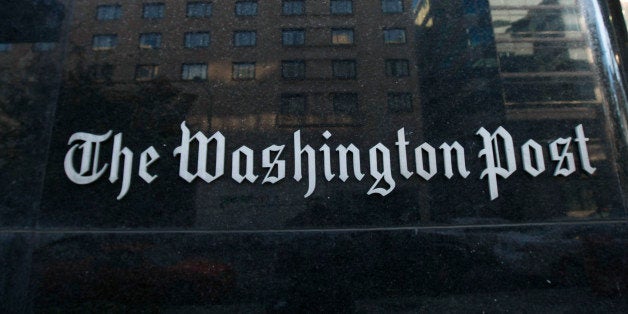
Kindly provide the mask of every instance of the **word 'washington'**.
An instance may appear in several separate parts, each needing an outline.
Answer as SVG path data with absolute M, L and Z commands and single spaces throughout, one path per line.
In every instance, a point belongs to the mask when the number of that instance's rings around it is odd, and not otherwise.
M 181 144 L 174 149 L 173 156 L 179 158 L 179 176 L 189 183 L 198 178 L 209 183 L 225 175 L 226 139 L 220 131 L 209 137 L 199 131 L 192 138 L 184 120 L 181 125 Z M 83 185 L 95 182 L 105 173 L 110 164 L 105 163 L 100 166 L 99 156 L 101 144 L 109 139 L 113 131 L 100 135 L 82 132 L 74 133 L 67 144 L 72 146 L 65 156 L 64 165 L 65 173 L 72 182 Z M 482 127 L 475 133 L 482 138 L 483 147 L 477 156 L 485 160 L 485 167 L 479 177 L 488 181 L 491 201 L 498 197 L 497 177 L 506 179 L 517 170 L 517 165 L 513 140 L 509 132 L 501 126 L 491 133 Z M 426 142 L 412 149 L 414 154 L 408 151 L 410 143 L 406 140 L 404 128 L 397 130 L 398 172 L 408 180 L 415 174 L 426 181 L 437 175 L 437 149 Z M 361 163 L 361 149 L 352 144 L 336 146 L 338 169 L 332 169 L 332 148 L 325 144 L 318 149 L 322 154 L 324 178 L 328 181 L 334 180 L 337 171 L 338 179 L 344 182 L 349 178 L 348 159 L 352 161 L 352 176 L 360 182 L 365 176 Z M 381 142 L 368 149 L 369 173 L 375 180 L 367 193 L 387 196 L 396 186 L 392 173 L 390 149 Z M 306 198 L 314 192 L 317 179 L 316 165 L 317 153 L 315 149 L 301 141 L 301 133 L 298 129 L 293 135 L 294 180 L 300 181 L 304 178 L 302 164 L 306 164 L 307 171 L 308 189 L 304 196 Z M 122 170 L 122 187 L 117 199 L 123 199 L 130 187 L 134 153 L 128 148 L 122 146 L 122 132 L 113 136 L 113 146 L 109 177 L 111 183 L 116 183 Z M 286 160 L 281 157 L 287 145 L 271 145 L 262 150 L 261 166 L 266 172 L 260 183 L 274 184 L 286 178 Z M 253 183 L 260 178 L 254 171 L 255 152 L 247 146 L 242 146 L 231 153 L 231 178 L 239 183 L 246 181 Z M 554 176 L 568 176 L 576 170 L 574 155 L 570 151 L 572 137 L 556 139 L 548 145 L 551 160 L 555 162 Z M 458 174 L 464 179 L 471 175 L 465 164 L 465 152 L 463 146 L 456 141 L 451 144 L 444 143 L 438 147 L 441 151 L 445 178 L 451 179 L 454 175 L 454 158 Z M 521 163 L 525 172 L 535 177 L 546 171 L 542 145 L 530 139 L 521 146 Z M 152 145 L 140 154 L 138 175 L 149 184 L 158 177 L 147 168 L 161 157 Z M 592 175 L 596 170 L 590 163 L 587 146 L 587 139 L 581 124 L 575 127 L 575 138 L 582 169 Z M 190 152 L 194 147 L 198 152 L 195 172 L 190 171 Z M 213 173 L 208 170 L 209 148 L 212 143 L 214 161 Z M 414 169 L 409 169 L 408 154 L 414 157 Z M 323 137 L 328 140 L 332 134 L 325 130 Z M 78 148 L 82 151 L 81 156 L 74 156 Z M 79 169 L 75 168 L 75 160 L 80 162 Z

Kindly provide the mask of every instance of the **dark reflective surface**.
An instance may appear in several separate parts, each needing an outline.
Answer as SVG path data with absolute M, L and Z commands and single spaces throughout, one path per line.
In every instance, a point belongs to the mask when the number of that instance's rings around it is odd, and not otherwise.
M 591 0 L 309 1 L 203 1 L 119 2 L 56 0 L 0 2 L 0 272 L 0 310 L 19 312 L 152 311 L 175 312 L 467 312 L 471 311 L 626 312 L 627 275 L 625 186 L 628 124 L 624 79 L 625 30 L 618 2 L 600 3 Z
M 604 26 L 596 22 L 597 9 L 574 1 L 499 2 L 498 1 L 403 2 L 402 12 L 387 12 L 376 1 L 359 5 L 349 14 L 334 14 L 326 4 L 309 4 L 304 13 L 284 16 L 278 2 L 260 4 L 259 11 L 239 17 L 228 5 L 212 7 L 210 15 L 188 17 L 184 2 L 160 5 L 159 18 L 139 16 L 139 5 L 103 6 L 88 1 L 74 4 L 64 43 L 65 59 L 38 224 L 48 227 L 193 227 L 216 230 L 284 229 L 322 227 L 382 227 L 444 224 L 613 219 L 625 216 L 617 160 L 618 147 L 624 146 L 614 138 L 613 92 L 603 82 L 604 55 L 595 38 Z M 84 140 L 68 140 L 79 131 L 104 136 L 97 155 L 84 145 L 64 164 L 72 146 Z M 160 159 L 151 162 L 142 179 L 140 155 L 151 147 Z M 80 168 L 79 175 L 88 180 L 80 184 L 69 180 L 68 167 Z M 197 152 L 207 147 L 206 161 L 198 161 Z M 115 154 L 115 136 L 125 155 Z M 83 161 L 78 152 L 93 154 Z M 121 170 L 128 158 L 129 172 Z M 197 140 L 212 139 L 208 145 Z M 218 146 L 218 133 L 224 138 Z
M 0 18 L 0 102 L 0 189 L 0 224 L 4 226 L 24 226 L 33 224 L 33 210 L 37 208 L 40 202 L 41 187 L 45 168 L 52 114 L 56 105 L 61 76 L 62 55 L 59 50 L 60 29 L 66 13 L 66 8 L 62 3 L 55 1 L 28 1 L 20 2 L 12 1 L 3 3 Z
M 622 312 L 626 310 L 626 242 L 625 224 L 584 226 L 413 230 L 367 232 L 258 233 L 254 234 L 87 234 L 63 235 L 43 234 L 36 237 L 33 255 L 32 289 L 36 311 L 101 309 L 130 310 L 141 308 L 171 311 L 225 311 L 284 312 L 324 310 L 370 312 L 387 311 L 400 312 L 421 310 L 430 312 L 505 311 L 531 310 L 569 312 L 591 311 Z

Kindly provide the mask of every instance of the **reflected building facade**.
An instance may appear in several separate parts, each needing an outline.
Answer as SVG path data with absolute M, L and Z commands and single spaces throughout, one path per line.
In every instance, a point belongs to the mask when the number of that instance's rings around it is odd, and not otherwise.
M 326 143 L 333 147 L 352 144 L 361 149 L 361 166 L 368 178 L 361 182 L 354 178 L 342 183 L 337 177 L 330 182 L 323 179 L 322 160 L 318 155 L 316 193 L 307 199 L 308 180 L 261 186 L 261 177 L 253 186 L 235 183 L 227 177 L 208 184 L 198 179 L 191 186 L 178 177 L 176 161 L 159 161 L 164 165 L 163 188 L 195 196 L 184 199 L 162 200 L 154 204 L 140 205 L 148 213 L 160 207 L 165 215 L 161 222 L 215 228 L 275 228 L 280 221 L 284 226 L 354 224 L 355 216 L 370 216 L 364 212 L 379 212 L 378 207 L 393 208 L 390 212 L 382 211 L 357 224 L 372 224 L 382 219 L 405 225 L 420 220 L 418 181 L 398 180 L 396 201 L 365 195 L 373 181 L 368 176 L 368 149 L 380 140 L 394 147 L 398 129 L 404 128 L 409 141 L 422 142 L 421 112 L 412 0 L 389 0 L 362 2 L 348 0 L 316 1 L 173 1 L 155 2 L 74 1 L 65 69 L 67 82 L 60 116 L 83 116 L 96 121 L 90 128 L 101 131 L 114 128 L 124 131 L 126 144 L 141 145 L 152 137 L 164 142 L 162 155 L 170 155 L 180 140 L 180 123 L 185 120 L 192 133 L 202 131 L 209 135 L 220 130 L 227 138 L 227 152 L 245 144 L 258 153 L 269 144 L 291 143 L 295 131 L 299 130 L 304 144 L 308 143 L 315 149 Z M 65 123 L 58 142 L 85 126 L 74 118 Z M 287 146 L 282 157 L 292 161 L 295 155 Z M 185 215 L 169 209 L 173 208 L 195 208 Z M 256 155 L 255 173 L 264 174 L 258 162 L 261 156 Z M 107 110 L 125 118 L 107 119 Z M 141 188 L 158 191 L 159 182 Z M 287 176 L 290 180 L 293 172 L 288 162 Z M 343 211 L 350 212 L 344 219 L 336 214 Z M 94 206 L 117 207 L 113 197 L 111 204 Z M 333 166 L 337 170 L 338 161 L 334 155 Z M 396 169 L 398 158 L 391 158 Z M 329 130 L 331 138 L 322 137 Z
M 24 0 L 4 2 L 0 11 L 0 249 L 0 307 L 17 312 L 117 311 L 186 311 L 325 312 L 389 312 L 391 308 L 449 312 L 519 309 L 609 312 L 625 307 L 626 214 L 620 182 L 625 133 L 610 109 L 621 110 L 624 88 L 610 90 L 615 83 L 600 58 L 606 37 L 596 32 L 607 16 L 591 18 L 590 0 L 443 0 L 203 1 Z M 188 183 L 180 174 L 182 121 L 193 135 L 198 131 L 208 137 L 219 131 L 226 137 L 224 175 L 209 183 L 198 177 Z M 506 179 L 498 178 L 500 197 L 491 202 L 480 151 L 485 146 L 475 132 L 483 126 L 491 132 L 501 125 L 514 137 L 517 172 Z M 386 162 L 369 156 L 377 143 L 389 149 L 394 191 L 384 197 L 366 194 Z M 101 135 L 110 130 L 127 151 L 116 151 L 113 137 L 102 143 L 96 154 L 85 157 L 86 146 L 67 142 L 76 131 Z M 284 146 L 285 178 L 277 183 L 261 183 L 266 176 L 280 176 L 263 165 L 262 151 L 272 145 Z M 442 143 L 460 143 L 470 175 L 463 179 L 453 160 L 454 176 L 446 179 Z M 523 170 L 521 147 L 530 138 L 542 148 L 544 172 L 534 177 Z M 566 177 L 554 175 L 558 162 L 548 150 L 558 137 L 572 141 L 561 153 L 573 155 L 574 173 Z M 341 179 L 337 148 L 351 144 L 360 149 L 362 180 L 354 174 L 355 159 L 348 161 L 349 179 Z M 72 163 L 86 173 L 109 167 L 95 183 L 74 185 L 64 165 L 71 149 L 77 152 Z M 233 179 L 234 158 L 244 165 L 250 160 L 231 154 L 245 145 L 253 152 L 255 182 Z M 425 141 L 437 157 L 437 175 L 428 180 L 414 149 Z M 583 124 L 594 174 L 584 172 L 573 127 Z M 110 171 L 117 153 L 120 168 L 130 158 L 130 191 L 118 201 L 123 172 Z M 313 153 L 301 151 L 303 176 L 297 181 L 295 133 Z M 409 177 L 402 172 L 400 134 L 406 136 Z M 191 141 L 189 172 L 197 171 L 198 142 Z M 210 142 L 207 171 L 214 174 L 217 145 Z M 310 165 L 314 165 L 316 189 L 306 198 L 309 185 Z M 161 158 L 147 162 L 141 155 L 150 146 Z M 142 164 L 157 178 L 151 183 L 139 175 Z M 331 171 L 325 166 L 325 152 L 331 152 Z M 13 35 L 11 25 L 29 31 Z M 98 154 L 100 164 L 84 162 Z
M 48 137 L 47 131 L 50 127 L 49 114 L 53 111 L 61 78 L 60 74 L 62 54 L 59 45 L 60 32 L 67 10 L 65 1 L 11 1 L 2 3 L 2 9 L 0 14 L 0 78 L 0 155 L 0 193 L 4 196 L 0 204 L 0 220 L 8 223 L 23 224 L 30 222 L 29 214 L 33 211 L 33 199 L 24 199 L 23 195 L 38 195 L 44 168 Z M 14 12 L 22 12 L 17 16 Z
M 597 174 L 589 182 L 567 177 L 561 184 L 548 184 L 541 188 L 531 183 L 523 184 L 540 194 L 548 192 L 561 198 L 560 206 L 548 211 L 554 215 L 578 216 L 615 215 L 610 208 L 617 208 L 622 201 L 618 193 L 608 186 L 617 170 L 611 156 L 615 155 L 614 148 L 603 144 L 609 142 L 612 129 L 605 121 L 609 113 L 608 102 L 600 86 L 602 82 L 598 81 L 598 69 L 594 64 L 594 56 L 589 44 L 592 34 L 586 30 L 587 3 L 583 1 L 545 0 L 537 2 L 535 7 L 527 8 L 528 3 L 515 4 L 504 1 L 494 1 L 491 11 L 495 30 L 500 73 L 504 86 L 504 98 L 508 124 L 515 130 L 529 133 L 542 138 L 539 132 L 531 129 L 531 125 L 540 126 L 546 130 L 557 130 L 563 126 L 582 123 L 586 129 L 590 140 L 588 144 L 592 162 L 598 165 Z M 523 212 L 532 205 L 515 196 L 509 205 L 517 207 Z
M 497 103 L 487 106 L 490 115 L 497 115 L 496 121 L 508 120 L 563 119 L 567 117 L 589 117 L 593 112 L 585 110 L 586 105 L 601 104 L 602 96 L 597 86 L 593 55 L 588 43 L 590 39 L 586 24 L 586 12 L 580 9 L 583 4 L 578 1 L 544 0 L 532 1 L 466 0 L 439 2 L 421 0 L 416 10 L 420 40 L 426 43 L 418 53 L 426 59 L 421 67 L 426 73 L 421 76 L 426 84 L 440 73 L 448 77 L 458 76 L 468 86 L 455 92 L 468 98 L 464 103 Z M 472 95 L 469 90 L 498 90 L 497 95 L 490 97 Z M 445 98 L 431 96 L 431 90 L 426 90 L 422 92 L 432 100 L 451 103 Z M 472 81 L 478 77 L 484 78 L 488 81 Z M 489 80 L 498 77 L 501 84 Z
M 599 81 L 583 3 L 559 0 L 517 1 L 477 0 L 432 1 L 388 0 L 361 2 L 342 0 L 316 2 L 296 0 L 274 1 L 229 1 L 219 4 L 209 1 L 111 2 L 97 0 L 65 2 L 65 35 L 57 45 L 43 42 L 28 47 L 35 54 L 47 49 L 65 57 L 54 132 L 42 215 L 52 224 L 62 220 L 79 225 L 88 222 L 115 227 L 120 220 L 131 226 L 152 225 L 229 229 L 391 225 L 404 226 L 420 223 L 454 223 L 462 218 L 519 221 L 571 216 L 597 217 L 608 216 L 609 208 L 621 208 L 614 165 L 607 156 L 614 156 L 613 145 L 606 145 L 610 132 L 607 103 Z M 129 195 L 121 202 L 115 199 L 120 186 L 102 180 L 88 189 L 69 183 L 61 166 L 70 134 L 80 131 L 102 134 L 108 130 L 124 133 L 124 144 L 138 153 L 150 142 L 163 157 L 152 167 L 160 178 L 150 185 L 135 177 Z M 369 149 L 379 142 L 391 147 L 391 169 L 400 169 L 396 132 L 402 128 L 411 149 L 425 141 L 434 145 L 457 142 L 463 146 L 471 178 L 441 176 L 444 161 L 438 156 L 439 175 L 427 181 L 414 174 L 408 179 L 396 172 L 394 192 L 385 197 L 366 194 L 375 181 L 369 174 Z M 230 179 L 230 159 L 222 179 L 207 183 L 197 178 L 191 185 L 179 178 L 177 159 L 171 156 L 181 140 L 181 121 L 185 121 L 193 134 L 199 130 L 208 136 L 219 130 L 226 136 L 228 153 L 245 144 L 254 151 L 256 183 L 238 183 Z M 520 142 L 531 138 L 545 144 L 546 174 L 535 178 L 520 173 L 500 182 L 502 197 L 489 202 L 486 180 L 478 179 L 485 164 L 478 156 L 482 144 L 475 132 L 482 127 L 492 130 L 504 125 Z M 291 145 L 295 132 L 316 151 L 316 193 L 306 198 L 308 179 L 292 180 L 297 171 L 289 161 L 284 182 L 261 185 L 266 170 L 259 165 L 263 148 L 288 143 L 282 157 L 287 161 L 296 160 Z M 600 165 L 596 174 L 584 181 L 577 175 L 558 179 L 550 173 L 557 164 L 550 159 L 546 144 L 582 123 L 586 130 L 592 163 Z M 326 179 L 319 147 L 329 145 L 333 153 L 338 146 L 352 144 L 361 149 L 360 162 L 366 179 L 339 180 L 336 153 L 331 162 L 335 177 Z M 24 54 L 16 44 L 3 43 L 2 64 L 17 64 Z M 414 152 L 408 151 L 409 169 L 416 169 Z M 522 189 L 536 191 L 534 199 L 518 191 Z M 548 212 L 537 208 L 539 201 L 554 209 Z M 107 147 L 103 160 L 111 157 Z
M 338 127 L 363 125 L 370 111 L 376 116 L 399 113 L 418 112 L 417 85 L 411 16 L 412 1 L 374 1 L 370 3 L 355 3 L 349 0 L 316 2 L 292 1 L 230 1 L 218 3 L 198 1 L 173 1 L 109 4 L 105 1 L 82 1 L 74 3 L 69 71 L 82 71 L 111 84 L 128 84 L 163 79 L 193 91 L 198 97 L 195 111 L 189 118 L 217 130 L 233 129 L 258 131 L 293 126 L 323 126 Z
M 419 49 L 419 56 L 426 56 L 421 77 L 421 93 L 427 138 L 447 137 L 448 122 L 453 120 L 475 131 L 482 126 L 494 129 L 501 124 L 523 141 L 534 138 L 549 142 L 548 134 L 583 123 L 590 138 L 589 145 L 592 161 L 601 165 L 592 182 L 582 182 L 575 178 L 552 183 L 550 178 L 521 177 L 504 183 L 510 191 L 502 201 L 485 208 L 471 198 L 482 191 L 462 185 L 461 190 L 471 191 L 465 199 L 465 208 L 480 207 L 478 211 L 518 220 L 524 217 L 587 216 L 608 215 L 609 208 L 617 207 L 622 201 L 617 194 L 604 183 L 614 180 L 615 165 L 608 157 L 614 154 L 612 145 L 605 147 L 602 142 L 608 141 L 611 130 L 606 121 L 609 109 L 601 88 L 591 44 L 591 31 L 587 26 L 588 13 L 584 2 L 569 0 L 523 0 L 519 1 L 487 0 L 433 1 L 419 1 L 416 11 L 419 42 L 426 42 Z M 438 208 L 454 206 L 447 197 L 438 197 L 440 187 L 432 189 Z M 534 210 L 541 197 L 552 209 Z M 522 189 L 534 191 L 535 198 L 515 193 Z M 455 88 L 445 91 L 438 87 L 452 81 Z M 506 207 L 511 213 L 503 214 Z

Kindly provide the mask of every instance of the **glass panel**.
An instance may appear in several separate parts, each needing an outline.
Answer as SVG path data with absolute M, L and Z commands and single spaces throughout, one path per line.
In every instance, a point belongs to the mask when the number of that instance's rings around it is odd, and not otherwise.
M 331 0 L 330 5 L 331 5 L 330 9 L 332 14 L 349 14 L 353 13 L 353 9 L 352 2 L 351 0 Z
M 138 65 L 136 68 L 136 74 L 135 76 L 136 80 L 150 80 L 155 78 L 158 74 L 158 68 L 160 68 L 156 65 Z
M 33 44 L 33 51 L 39 52 L 50 51 L 54 49 L 56 45 L 54 42 L 39 42 Z
M 7 52 L 11 50 L 12 46 L 10 43 L 0 43 L 0 52 Z
M 257 18 L 226 22 L 236 14 L 214 11 L 211 20 L 184 19 L 210 10 L 211 1 L 186 1 L 175 10 L 174 2 L 142 3 L 134 6 L 78 2 L 63 38 L 32 36 L 17 42 L 7 37 L 2 39 L 3 110 L 14 114 L 37 101 L 27 100 L 32 76 L 13 75 L 9 69 L 26 61 L 67 60 L 59 69 L 55 127 L 51 137 L 48 167 L 40 209 L 42 225 L 61 228 L 67 226 L 204 228 L 210 230 L 382 227 L 533 222 L 614 219 L 625 214 L 621 173 L 623 144 L 613 133 L 621 130 L 615 94 L 608 85 L 603 63 L 621 59 L 621 55 L 604 56 L 590 1 L 500 1 L 470 0 L 449 2 L 420 1 L 411 11 L 412 2 L 400 2 L 408 15 L 384 15 L 383 7 L 397 7 L 398 1 L 376 1 L 353 9 L 351 1 L 332 1 L 330 7 L 351 8 L 352 17 L 330 17 L 327 4 L 307 6 L 313 22 L 301 25 L 283 14 L 284 6 L 300 9 L 301 1 L 282 1 L 261 11 L 256 1 L 237 1 L 243 12 L 255 12 Z M 93 13 L 124 9 L 117 23 L 104 25 Z M 172 17 L 164 15 L 160 21 L 143 21 L 144 13 L 162 11 L 173 4 Z M 2 128 L 11 138 L 23 123 L 13 117 Z M 351 145 L 359 149 L 359 170 L 343 151 Z M 6 143 L 5 159 L 17 148 Z M 285 146 L 280 155 L 276 146 Z
M 412 93 L 388 93 L 388 105 L 389 111 L 396 113 L 403 112 L 412 112 Z
M 256 32 L 254 31 L 238 31 L 234 33 L 234 46 L 255 46 L 256 44 Z
M 120 19 L 121 15 L 121 6 L 117 5 L 102 5 L 97 7 L 97 19 L 100 20 L 115 20 Z
M 241 16 L 252 16 L 257 15 L 257 2 L 255 1 L 238 1 L 240 2 L 236 2 L 236 15 Z
M 94 50 L 106 50 L 114 48 L 117 44 L 117 35 L 94 35 L 93 40 L 92 46 Z
M 289 61 L 282 61 L 282 77 L 292 79 L 301 79 L 305 78 L 305 62 L 302 60 L 293 60 Z
M 337 44 L 341 45 L 346 44 L 353 44 L 354 37 L 353 30 L 354 29 L 332 29 L 332 44 Z
M 306 111 L 307 101 L 307 96 L 300 94 L 281 94 L 281 113 L 288 115 L 304 115 Z
M 352 114 L 357 113 L 358 109 L 358 95 L 355 93 L 333 93 L 332 95 L 333 103 L 333 107 L 335 112 L 341 114 Z
M 356 77 L 356 60 L 332 60 L 333 73 L 334 77 L 339 78 L 348 79 L 352 79 Z
M 386 60 L 386 73 L 388 76 L 397 77 L 402 77 L 409 76 L 409 64 L 408 60 L 400 59 L 390 59 Z
M 234 14 L 215 12 L 206 28 L 176 35 L 177 21 L 163 17 L 161 39 L 154 33 L 135 33 L 146 47 L 160 47 L 159 52 L 143 51 L 141 56 L 130 46 L 128 32 L 99 34 L 100 26 L 76 28 L 69 43 L 85 45 L 84 38 L 93 38 L 93 49 L 109 51 L 84 53 L 68 48 L 68 77 L 90 77 L 90 93 L 81 91 L 81 80 L 68 82 L 67 98 L 59 101 L 62 132 L 54 136 L 50 164 L 65 165 L 69 137 L 77 131 L 102 136 L 113 131 L 100 145 L 98 164 L 82 159 L 83 148 L 76 147 L 67 167 L 50 169 L 49 180 L 63 182 L 57 187 L 46 182 L 42 214 L 48 225 L 89 223 L 106 226 L 146 225 L 189 226 L 211 229 L 281 229 L 299 225 L 320 211 L 340 211 L 343 215 L 317 221 L 317 227 L 404 226 L 500 221 L 509 223 L 599 217 L 623 216 L 620 185 L 616 184 L 615 141 L 608 128 L 616 123 L 606 115 L 612 103 L 601 76 L 596 40 L 591 41 L 591 16 L 573 2 L 510 2 L 470 0 L 444 3 L 420 2 L 409 18 L 402 14 L 394 19 L 382 12 L 382 1 L 364 5 L 349 18 L 320 18 L 327 13 L 327 5 L 308 7 L 311 11 L 302 27 L 290 28 L 295 20 L 282 16 L 284 2 L 267 12 L 254 10 L 258 17 L 230 28 L 218 22 Z M 141 132 L 167 146 L 143 145 L 139 135 L 132 135 L 143 112 L 169 112 Z M 80 104 L 102 103 L 99 115 L 87 109 L 80 113 L 96 120 L 88 130 L 70 112 Z M 129 212 L 107 215 L 101 211 L 115 206 L 147 212 L 157 207 L 162 213 L 144 221 Z M 106 165 L 94 186 L 110 194 L 91 194 L 89 204 L 84 193 L 96 193 L 92 185 L 73 182 Z M 359 150 L 359 169 L 341 152 L 352 144 Z M 133 152 L 130 175 L 124 184 L 124 146 Z M 99 120 L 105 112 L 127 110 L 124 119 Z M 267 163 L 263 163 L 265 148 L 286 145 L 279 158 L 274 148 L 267 150 Z M 400 136 L 408 143 L 405 158 L 399 155 Z M 213 48 L 199 54 L 182 48 L 209 46 Z M 120 156 L 113 146 L 116 134 L 121 133 Z M 206 139 L 207 158 L 199 160 L 198 153 Z M 490 151 L 485 141 L 492 142 L 492 160 L 479 150 Z M 224 156 L 220 148 L 218 131 L 225 139 Z M 75 15 L 77 26 L 88 17 Z M 319 147 L 330 146 L 329 158 Z M 170 192 L 194 195 L 183 199 Z M 189 2 L 198 8 L 210 2 Z M 310 163 L 308 144 L 315 153 Z M 258 3 L 239 1 L 240 7 Z M 403 8 L 411 8 L 412 2 L 402 2 Z M 161 157 L 152 162 L 153 150 Z M 545 204 L 541 213 L 534 204 Z M 241 29 L 244 23 L 256 29 Z M 144 151 L 144 169 L 139 165 Z M 300 172 L 294 160 L 301 160 Z M 84 208 L 98 208 L 97 214 Z M 254 168 L 246 168 L 250 158 Z M 117 166 L 117 179 L 111 168 Z M 374 24 L 381 32 L 371 31 Z
M 194 33 L 186 33 L 185 36 L 185 47 L 188 48 L 202 48 L 209 47 L 210 43 L 210 34 L 206 32 L 198 32 Z
M 161 47 L 161 34 L 157 33 L 146 33 L 140 35 L 140 48 L 149 49 L 156 49 Z
M 183 0 L 105 1 L 34 0 L 0 2 L 0 180 L 0 308 L 8 313 L 141 312 L 187 313 L 414 312 L 544 312 L 626 313 L 625 249 L 627 241 L 628 112 L 625 87 L 627 39 L 619 0 L 440 0 L 352 1 L 239 1 Z
M 288 46 L 300 46 L 305 44 L 305 30 L 301 29 L 297 29 L 293 30 L 283 30 L 282 33 L 282 41 L 283 45 Z
M 399 13 L 403 12 L 403 5 L 401 0 L 382 0 L 382 12 L 385 13 Z
M 197 18 L 202 17 L 210 17 L 212 13 L 212 3 L 208 2 L 193 2 L 187 4 L 187 17 L 193 17 Z
M 303 0 L 284 0 L 283 3 L 282 7 L 282 11 L 284 15 L 303 15 L 305 12 L 305 5 Z
M 251 80 L 255 78 L 255 63 L 234 63 L 233 66 L 233 76 L 232 74 L 233 79 L 238 80 Z
M 405 30 L 403 29 L 385 29 L 384 32 L 384 42 L 387 44 L 401 44 L 406 43 L 406 37 Z
M 185 80 L 206 80 L 207 78 L 207 65 L 205 64 L 184 64 L 182 67 L 182 79 Z
M 159 19 L 164 17 L 165 8 L 165 4 L 161 3 L 149 3 L 143 5 L 143 18 L 150 19 Z

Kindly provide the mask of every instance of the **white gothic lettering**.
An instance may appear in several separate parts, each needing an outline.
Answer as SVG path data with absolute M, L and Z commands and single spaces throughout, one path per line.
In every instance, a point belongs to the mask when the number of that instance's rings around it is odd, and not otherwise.
M 467 179 L 472 172 L 467 169 L 465 149 L 458 141 L 439 145 L 440 153 L 429 143 L 414 144 L 406 137 L 405 128 L 397 130 L 397 139 L 394 145 L 398 154 L 398 164 L 396 170 L 391 158 L 391 148 L 382 142 L 372 145 L 364 154 L 361 148 L 351 143 L 340 143 L 334 149 L 324 142 L 318 150 L 303 142 L 300 129 L 293 132 L 293 179 L 299 183 L 307 174 L 307 189 L 304 194 L 305 199 L 315 193 L 317 180 L 317 168 L 321 167 L 324 180 L 345 182 L 351 178 L 361 182 L 364 178 L 361 160 L 368 159 L 368 172 L 373 180 L 366 194 L 389 195 L 396 187 L 394 171 L 405 180 L 430 180 L 442 171 L 441 175 L 448 179 L 454 178 L 454 161 L 461 179 Z M 577 154 L 583 172 L 592 174 L 597 170 L 591 164 L 584 127 L 580 124 L 574 128 L 572 136 L 557 138 L 548 144 L 549 160 L 545 160 L 544 147 L 532 139 L 523 140 L 519 150 L 514 147 L 519 143 L 502 125 L 491 132 L 482 127 L 475 133 L 482 139 L 482 147 L 477 157 L 484 160 L 484 169 L 480 172 L 479 179 L 486 179 L 491 201 L 499 197 L 498 178 L 506 180 L 518 170 L 516 152 L 520 152 L 522 171 L 535 178 L 541 175 L 550 163 L 554 167 L 553 176 L 569 176 L 577 170 L 575 159 Z M 184 120 L 181 125 L 181 144 L 173 150 L 173 156 L 179 159 L 179 177 L 188 182 L 193 182 L 197 177 L 209 185 L 224 175 L 226 159 L 231 156 L 231 178 L 238 183 L 277 184 L 286 179 L 287 160 L 282 155 L 286 146 L 273 144 L 263 149 L 260 154 L 243 144 L 229 154 L 225 152 L 229 140 L 218 130 L 209 136 L 199 131 L 193 137 Z M 130 190 L 135 159 L 132 149 L 123 146 L 123 133 L 113 135 L 113 143 L 108 143 L 114 131 L 110 130 L 102 134 L 78 132 L 71 135 L 68 142 L 71 146 L 65 155 L 64 164 L 65 175 L 75 184 L 86 185 L 98 181 L 109 167 L 109 180 L 112 184 L 122 180 L 117 200 L 121 200 Z M 158 179 L 158 174 L 151 172 L 149 167 L 159 159 L 161 155 L 151 145 L 140 154 L 137 175 L 149 185 Z M 111 159 L 106 162 L 101 159 L 101 150 L 107 145 L 111 145 Z M 332 132 L 324 131 L 322 135 L 326 142 L 332 138 Z M 195 162 L 191 160 L 190 151 L 198 151 Z M 317 165 L 317 156 L 322 159 L 322 165 Z M 442 170 L 438 166 L 438 160 L 442 161 Z M 257 160 L 261 169 L 255 167 Z M 263 175 L 261 183 L 256 180 Z M 348 170 L 351 162 L 353 171 Z

